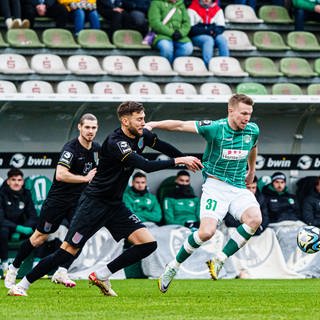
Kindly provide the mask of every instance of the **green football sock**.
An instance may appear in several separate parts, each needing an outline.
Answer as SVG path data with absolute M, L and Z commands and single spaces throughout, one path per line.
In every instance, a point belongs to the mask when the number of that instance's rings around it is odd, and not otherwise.
M 245 224 L 241 224 L 236 230 L 231 236 L 231 237 L 224 247 L 222 251 L 228 257 L 232 255 L 245 245 L 248 240 L 253 236 L 255 232 L 252 228 Z
M 184 242 L 178 253 L 176 257 L 176 261 L 179 263 L 181 263 L 185 261 L 194 251 L 202 245 L 203 241 L 199 238 L 198 231 L 196 231 L 191 234 L 188 237 Z

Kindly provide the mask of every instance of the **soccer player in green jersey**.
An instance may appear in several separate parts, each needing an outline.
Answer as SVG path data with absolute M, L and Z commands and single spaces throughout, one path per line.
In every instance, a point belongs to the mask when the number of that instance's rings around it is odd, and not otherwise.
M 242 94 L 234 94 L 228 102 L 228 117 L 217 120 L 190 121 L 168 120 L 147 123 L 146 128 L 151 129 L 155 128 L 164 130 L 196 133 L 201 135 L 207 143 L 203 158 L 203 171 L 204 181 L 200 209 L 200 227 L 185 240 L 174 260 L 167 265 L 158 282 L 160 291 L 165 293 L 174 277 L 178 271 L 181 264 L 198 248 L 215 234 L 218 223 L 222 221 L 227 212 L 231 214 L 242 223 L 231 237 L 222 250 L 214 259 L 207 262 L 211 271 L 212 278 L 216 280 L 225 260 L 241 248 L 254 234 L 261 223 L 262 219 L 259 205 L 252 192 L 246 189 L 246 184 L 252 183 L 255 173 L 255 167 L 257 152 L 257 144 L 259 129 L 255 123 L 249 122 L 253 111 L 253 102 L 251 98 Z

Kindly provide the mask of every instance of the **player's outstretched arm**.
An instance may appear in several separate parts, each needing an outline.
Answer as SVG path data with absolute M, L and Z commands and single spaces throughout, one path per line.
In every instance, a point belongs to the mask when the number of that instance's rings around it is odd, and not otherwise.
M 68 183 L 86 183 L 90 182 L 96 173 L 96 168 L 90 170 L 86 176 L 78 175 L 71 173 L 68 168 L 61 165 L 57 165 L 56 172 L 56 177 L 57 181 L 62 181 Z
M 195 172 L 202 169 L 203 167 L 202 163 L 201 162 L 198 158 L 191 156 L 186 156 L 184 157 L 179 157 L 174 159 L 175 161 L 175 165 L 183 164 L 188 168 L 186 169 L 193 171 L 191 172 Z
M 171 120 L 164 120 L 162 121 L 152 121 L 145 124 L 145 128 L 146 128 L 150 130 L 154 129 L 158 129 L 170 131 L 174 131 L 189 132 L 194 133 L 198 132 L 196 130 L 195 121 L 191 121 Z

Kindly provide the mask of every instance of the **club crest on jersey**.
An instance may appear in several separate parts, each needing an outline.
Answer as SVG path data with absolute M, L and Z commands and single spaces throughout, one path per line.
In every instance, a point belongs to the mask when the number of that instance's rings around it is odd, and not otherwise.
M 60 158 L 59 162 L 62 162 L 66 164 L 70 165 L 71 161 L 73 157 L 73 154 L 71 152 L 67 151 L 63 151 L 63 152 Z
M 126 141 L 119 141 L 121 142 L 117 142 L 117 144 L 122 154 L 128 153 L 128 152 L 132 151 L 132 150 L 128 142 Z
M 245 135 L 243 138 L 244 142 L 246 143 L 250 143 L 252 138 L 251 137 L 250 135 Z
M 226 160 L 239 160 L 244 159 L 246 158 L 248 154 L 248 150 L 239 150 L 227 149 L 223 149 L 222 154 L 222 158 Z
M 206 126 L 211 124 L 213 122 L 210 120 L 202 120 L 198 122 L 199 124 L 199 126 Z
M 138 147 L 140 150 L 143 149 L 144 145 L 144 137 L 140 137 L 139 141 L 138 142 Z

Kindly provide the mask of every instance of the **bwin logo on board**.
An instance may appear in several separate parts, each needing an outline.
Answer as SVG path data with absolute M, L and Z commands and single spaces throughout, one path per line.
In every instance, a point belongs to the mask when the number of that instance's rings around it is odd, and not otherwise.
M 11 159 L 9 164 L 11 165 L 9 166 L 12 166 L 16 168 L 20 168 L 23 167 L 23 166 L 25 162 L 26 157 L 22 154 L 21 153 L 17 153 L 13 155 Z

